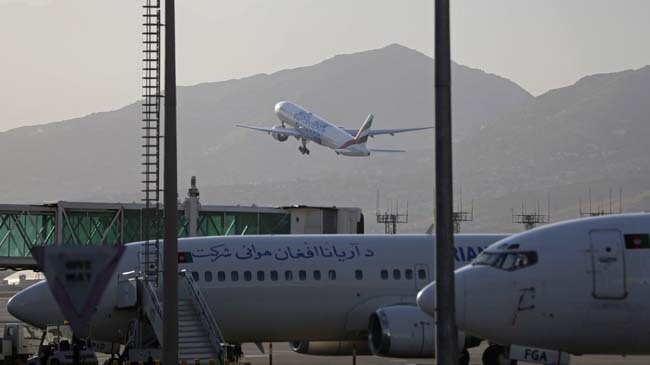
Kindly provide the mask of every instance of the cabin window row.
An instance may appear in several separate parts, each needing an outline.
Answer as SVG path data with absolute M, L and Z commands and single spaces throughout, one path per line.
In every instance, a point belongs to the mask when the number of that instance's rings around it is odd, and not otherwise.
M 393 269 L 390 271 L 387 269 L 382 269 L 380 272 L 380 276 L 382 280 L 387 280 L 392 276 L 392 280 L 401 280 L 402 278 L 406 280 L 413 280 L 414 276 L 414 271 L 411 269 L 403 269 L 405 270 L 397 269 Z M 417 275 L 419 280 L 427 280 L 427 273 L 425 269 L 417 269 Z
M 297 281 L 316 280 L 314 281 L 328 280 L 332 281 L 337 279 L 337 274 L 335 270 L 330 270 L 323 273 L 319 270 L 308 271 L 306 270 L 300 270 L 296 272 L 291 270 L 281 271 L 247 271 L 242 272 L 238 271 L 233 271 L 229 272 L 221 271 L 216 272 L 216 281 L 222 282 L 227 281 L 237 282 L 238 281 L 264 281 L 268 280 L 273 281 L 280 281 L 278 280 L 290 281 L 299 280 Z M 209 271 L 204 272 L 202 278 L 199 272 L 193 271 L 192 274 L 194 281 L 200 281 L 201 279 L 206 282 L 214 281 L 213 272 Z M 355 276 L 358 280 L 362 279 L 362 273 L 358 269 Z

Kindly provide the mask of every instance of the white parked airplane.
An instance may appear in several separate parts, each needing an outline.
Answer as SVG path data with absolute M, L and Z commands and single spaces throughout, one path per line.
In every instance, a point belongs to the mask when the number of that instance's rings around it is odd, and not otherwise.
M 431 234 L 416 235 L 301 235 L 208 237 L 179 239 L 179 251 L 191 254 L 191 262 L 179 264 L 180 268 L 191 272 L 226 340 L 231 343 L 279 341 L 293 342 L 294 351 L 303 353 L 337 355 L 351 354 L 352 344 L 357 344 L 357 353 L 401 357 L 425 357 L 434 355 L 434 321 L 415 305 L 416 293 L 432 280 L 435 245 Z M 116 309 L 118 273 L 137 269 L 141 243 L 128 244 L 114 276 L 99 304 L 90 327 L 95 341 L 110 341 L 127 332 L 129 320 L 136 315 L 135 309 L 123 310 Z M 8 311 L 18 319 L 39 327 L 62 322 L 63 318 L 44 280 L 16 294 L 7 304 Z M 456 236 L 456 267 L 469 263 L 486 247 L 507 235 L 460 234 Z M 463 342 L 469 347 L 479 344 L 474 338 Z
M 515 345 L 562 351 L 574 354 L 650 354 L 650 214 L 636 213 L 586 218 L 549 225 L 505 238 L 486 249 L 470 265 L 456 271 L 456 309 L 459 328 L 465 332 L 505 346 Z M 418 305 L 433 316 L 435 284 L 431 284 L 418 294 Z M 494 345 L 487 352 L 487 364 L 498 364 L 497 359 L 506 348 Z M 543 352 L 529 351 L 527 361 L 542 360 Z
M 278 141 L 283 142 L 292 136 L 302 142 L 298 149 L 303 155 L 311 153 L 306 145 L 310 141 L 332 149 L 339 155 L 350 156 L 369 156 L 371 152 L 405 152 L 401 150 L 379 149 L 369 149 L 366 145 L 368 137 L 385 134 L 393 135 L 398 133 L 430 129 L 434 127 L 423 127 L 396 129 L 371 130 L 371 126 L 373 119 L 373 114 L 369 115 L 359 130 L 346 129 L 332 124 L 296 104 L 286 101 L 275 104 L 275 113 L 282 124 L 268 128 L 264 128 L 242 125 L 236 125 L 240 127 L 265 132 L 269 134 Z M 284 125 L 288 124 L 290 128 Z

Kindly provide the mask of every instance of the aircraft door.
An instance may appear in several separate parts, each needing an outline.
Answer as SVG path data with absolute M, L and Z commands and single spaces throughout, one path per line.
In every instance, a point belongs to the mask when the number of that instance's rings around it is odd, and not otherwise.
M 429 273 L 428 266 L 424 264 L 417 264 L 414 266 L 415 272 L 414 276 L 416 289 L 419 291 L 433 280 L 429 278 Z
M 592 230 L 590 233 L 592 264 L 593 286 L 593 296 L 598 299 L 622 299 L 627 295 L 625 278 L 624 243 L 622 237 L 621 232 L 617 230 Z

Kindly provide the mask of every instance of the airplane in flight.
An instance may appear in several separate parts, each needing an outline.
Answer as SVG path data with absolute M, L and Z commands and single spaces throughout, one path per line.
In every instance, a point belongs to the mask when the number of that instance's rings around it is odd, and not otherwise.
M 373 115 L 369 114 L 366 120 L 358 130 L 344 128 L 336 126 L 296 104 L 286 101 L 281 101 L 275 105 L 275 113 L 281 124 L 269 128 L 265 128 L 243 125 L 236 126 L 268 133 L 277 141 L 284 142 L 293 136 L 301 142 L 298 149 L 303 155 L 311 153 L 306 144 L 310 141 L 334 150 L 337 155 L 352 156 L 368 156 L 373 152 L 404 152 L 404 150 L 382 149 L 367 148 L 368 137 L 387 134 L 392 135 L 405 132 L 431 129 L 433 126 L 397 129 L 385 129 L 375 130 L 371 129 Z
M 354 344 L 357 354 L 372 354 L 391 357 L 432 357 L 434 353 L 434 320 L 419 309 L 415 301 L 417 292 L 432 281 L 434 256 L 434 237 L 429 234 L 411 235 L 301 235 L 204 237 L 179 239 L 179 251 L 187 260 L 179 260 L 179 268 L 191 273 L 226 341 L 235 344 L 270 342 L 290 342 L 293 350 L 300 353 L 326 355 L 351 355 Z M 111 341 L 126 334 L 131 319 L 137 316 L 136 309 L 116 309 L 119 273 L 137 270 L 142 243 L 126 244 L 126 250 L 90 324 L 94 341 Z M 42 281 L 18 293 L 8 301 L 7 310 L 17 319 L 38 327 L 62 322 L 64 318 L 57 305 L 46 282 Z M 457 234 L 455 238 L 456 267 L 466 265 L 485 248 L 506 236 L 497 234 Z M 462 346 L 459 350 L 469 362 L 468 347 L 478 346 L 479 340 L 459 334 Z
M 491 341 L 494 345 L 488 347 L 486 365 L 499 364 L 499 358 L 512 358 L 513 349 L 527 346 L 535 348 L 519 352 L 519 360 L 548 363 L 553 351 L 574 354 L 649 355 L 650 302 L 650 213 L 632 213 L 586 218 L 557 223 L 510 236 L 492 245 L 484 251 L 469 265 L 457 270 L 455 274 L 457 323 L 461 331 Z M 434 315 L 435 282 L 418 293 L 418 304 L 422 310 Z

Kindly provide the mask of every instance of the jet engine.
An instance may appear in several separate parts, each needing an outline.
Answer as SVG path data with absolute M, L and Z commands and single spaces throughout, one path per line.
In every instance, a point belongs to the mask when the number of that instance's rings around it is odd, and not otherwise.
M 287 140 L 289 136 L 284 134 L 272 132 L 271 135 L 274 139 L 278 141 L 283 142 Z M 283 129 L 283 127 L 279 125 L 275 125 L 277 126 L 273 126 L 272 129 L 273 130 Z
M 378 356 L 407 358 L 420 357 L 435 357 L 435 320 L 416 306 L 404 304 L 385 307 L 377 310 L 371 317 L 369 323 L 369 337 L 368 341 L 371 351 Z M 459 346 L 461 352 L 465 347 L 464 334 L 459 333 Z
M 295 341 L 289 343 L 292 351 L 302 354 L 326 356 L 351 356 L 353 353 L 353 349 L 356 348 L 356 355 L 372 355 L 367 341 Z

